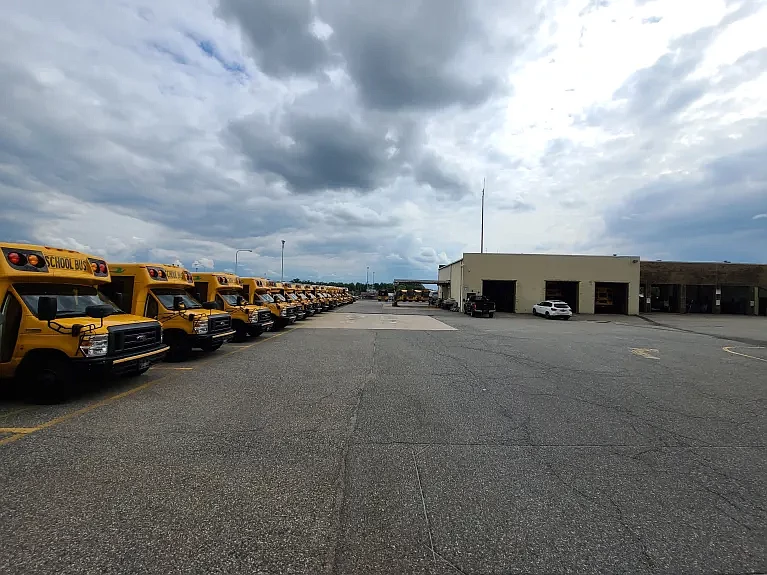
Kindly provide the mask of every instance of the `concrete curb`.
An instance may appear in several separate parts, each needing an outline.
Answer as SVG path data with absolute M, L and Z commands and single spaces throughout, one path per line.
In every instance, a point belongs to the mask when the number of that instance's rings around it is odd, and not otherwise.
M 717 339 L 733 341 L 750 345 L 761 346 L 767 346 L 767 339 L 764 340 L 745 338 L 738 336 L 730 336 L 723 334 L 715 334 L 683 328 L 656 321 L 641 314 L 637 316 L 645 321 L 654 325 L 683 332 L 699 335 L 709 336 Z

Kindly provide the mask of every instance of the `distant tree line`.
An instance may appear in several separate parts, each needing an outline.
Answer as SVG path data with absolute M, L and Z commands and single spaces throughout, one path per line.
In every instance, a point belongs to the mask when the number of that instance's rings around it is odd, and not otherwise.
M 364 291 L 366 287 L 364 283 L 358 282 L 350 283 L 338 282 L 319 282 L 315 280 L 303 280 L 299 278 L 294 278 L 291 283 L 312 284 L 322 283 L 320 284 L 325 285 L 348 288 L 348 290 L 354 293 L 360 293 Z M 377 291 L 381 290 L 385 290 L 388 292 L 394 292 L 394 287 L 393 283 L 380 283 L 378 282 L 369 284 L 369 289 Z M 418 289 L 422 290 L 427 289 L 421 284 L 398 284 L 398 289 Z

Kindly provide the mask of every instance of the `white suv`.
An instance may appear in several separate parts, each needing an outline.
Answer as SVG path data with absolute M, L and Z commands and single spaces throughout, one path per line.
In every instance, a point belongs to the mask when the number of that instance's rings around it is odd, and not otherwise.
M 533 315 L 546 317 L 548 319 L 561 318 L 567 320 L 572 316 L 572 311 L 570 307 L 566 302 L 558 300 L 547 300 L 533 306 Z

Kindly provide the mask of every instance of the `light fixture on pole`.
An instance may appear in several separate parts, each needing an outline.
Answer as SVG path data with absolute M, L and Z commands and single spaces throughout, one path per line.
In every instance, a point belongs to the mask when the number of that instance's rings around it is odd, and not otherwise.
M 238 265 L 238 254 L 241 252 L 249 252 L 253 253 L 251 249 L 237 249 L 236 251 L 235 258 L 235 262 L 234 275 L 237 275 Z
M 281 264 L 281 282 L 284 281 L 284 255 L 285 239 L 281 240 L 282 245 Z

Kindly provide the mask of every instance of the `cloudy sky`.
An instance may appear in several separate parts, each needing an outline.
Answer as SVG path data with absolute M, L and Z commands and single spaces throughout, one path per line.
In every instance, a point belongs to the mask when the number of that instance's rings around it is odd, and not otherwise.
M 479 248 L 479 197 L 486 177 L 485 248 L 489 251 L 642 255 L 647 258 L 767 262 L 767 3 L 762 0 L 473 0 L 185 0 L 96 2 L 92 0 L 3 0 L 0 35 L 0 239 L 65 246 L 103 255 L 114 261 L 174 261 L 231 270 L 237 247 L 254 250 L 240 255 L 240 274 L 280 276 L 280 239 L 286 239 L 285 275 L 317 279 L 360 280 L 368 265 L 378 278 L 436 276 L 436 266 Z

